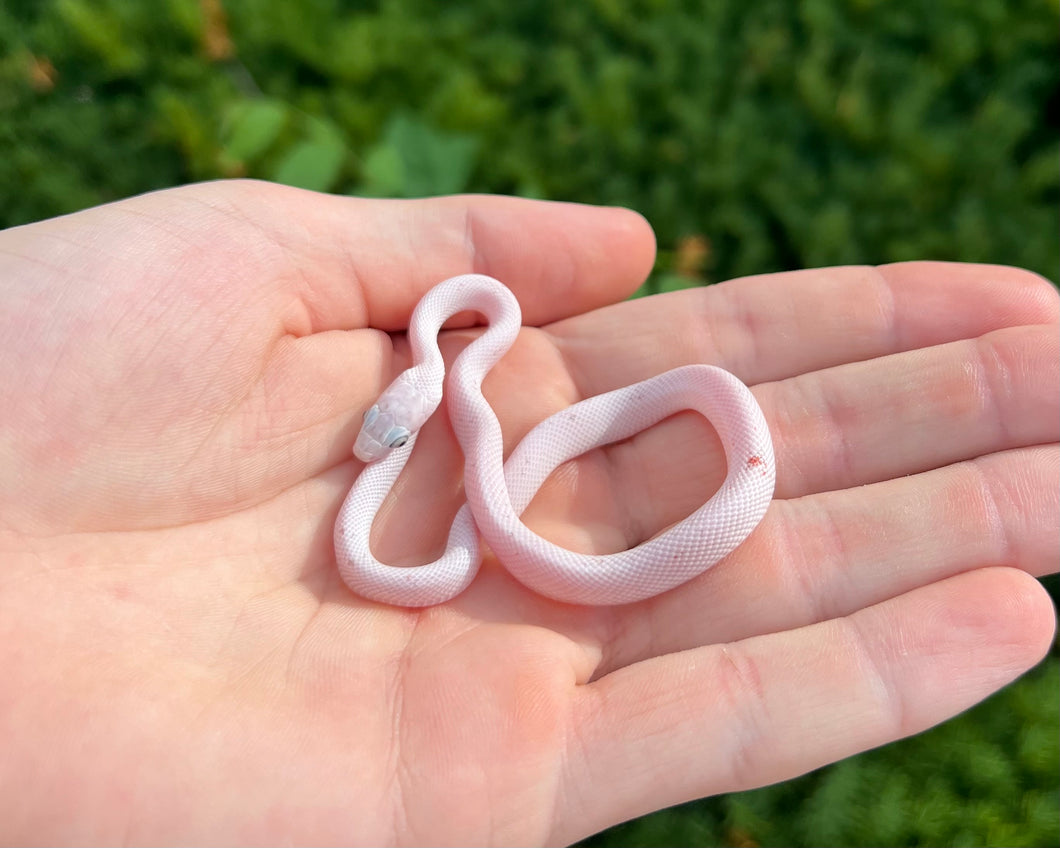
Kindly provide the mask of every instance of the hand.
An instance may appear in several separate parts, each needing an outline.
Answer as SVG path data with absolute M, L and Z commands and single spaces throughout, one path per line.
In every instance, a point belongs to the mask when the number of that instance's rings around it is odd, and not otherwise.
M 0 234 L 0 541 L 5 562 L 0 586 L 0 838 L 7 843 L 565 843 L 663 805 L 781 780 L 941 722 L 1012 680 L 1044 655 L 1054 630 L 1051 602 L 1034 578 L 1058 562 L 1058 299 L 1048 283 L 1017 269 L 925 263 L 770 275 L 616 305 L 652 267 L 653 239 L 645 222 L 630 212 L 491 197 L 395 202 L 330 197 L 257 183 L 218 183 L 162 192 Z M 409 357 L 401 331 L 418 297 L 442 278 L 472 270 L 496 275 L 519 295 L 528 328 L 485 384 L 511 445 L 541 417 L 574 401 L 695 360 L 723 365 L 753 386 L 771 424 L 778 460 L 777 496 L 761 527 L 733 555 L 688 585 L 641 604 L 612 608 L 564 607 L 528 593 L 493 561 L 454 603 L 420 612 L 379 606 L 354 597 L 337 577 L 330 537 L 337 508 L 360 467 L 349 454 L 363 410 Z M 687 412 L 623 444 L 592 452 L 554 475 L 527 512 L 528 524 L 563 545 L 605 553 L 634 544 L 697 508 L 725 473 L 710 426 Z M 460 499 L 461 456 L 443 416 L 426 427 L 400 492 L 376 526 L 381 559 L 423 562 L 440 550 Z M 442 342 L 452 356 L 475 332 L 455 329 Z

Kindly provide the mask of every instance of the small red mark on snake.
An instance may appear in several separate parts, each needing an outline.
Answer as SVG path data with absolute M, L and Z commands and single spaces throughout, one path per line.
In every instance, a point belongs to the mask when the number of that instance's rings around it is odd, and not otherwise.
M 747 460 L 747 467 L 756 467 L 763 466 L 764 462 L 761 457 L 754 455 Z

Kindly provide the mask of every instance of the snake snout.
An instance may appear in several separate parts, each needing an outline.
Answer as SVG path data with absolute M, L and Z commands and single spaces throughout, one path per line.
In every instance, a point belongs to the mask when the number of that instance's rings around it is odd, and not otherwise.
M 356 458 L 363 462 L 370 462 L 375 461 L 381 458 L 390 450 L 380 443 L 367 429 L 362 427 L 356 439 L 353 451 Z
M 354 453 L 360 461 L 368 462 L 375 461 L 385 456 L 392 450 L 403 446 L 408 443 L 412 435 L 409 429 L 396 421 L 397 416 L 382 401 L 365 412 L 363 423 L 354 446 Z

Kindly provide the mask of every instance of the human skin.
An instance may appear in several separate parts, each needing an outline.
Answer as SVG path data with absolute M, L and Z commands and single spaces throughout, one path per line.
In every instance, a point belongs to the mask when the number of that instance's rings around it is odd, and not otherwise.
M 1045 281 L 1021 269 L 936 263 L 826 269 L 767 275 L 620 304 L 652 268 L 655 241 L 645 220 L 628 211 L 483 196 L 392 202 L 333 197 L 265 184 L 235 181 L 175 189 L 0 233 L 0 750 L 0 842 L 23 844 L 564 844 L 661 806 L 780 781 L 947 720 L 1038 663 L 1053 639 L 1054 609 L 1037 579 L 1060 560 L 1058 293 Z M 450 603 L 423 611 L 386 607 L 356 598 L 337 576 L 330 536 L 339 504 L 361 466 L 349 454 L 364 409 L 410 358 L 401 332 L 417 299 L 438 280 L 467 271 L 496 275 L 518 295 L 528 326 L 484 385 L 504 428 L 507 451 L 540 418 L 575 401 L 693 361 L 722 365 L 752 387 L 771 425 L 777 456 L 777 494 L 763 522 L 743 546 L 699 578 L 652 600 L 611 609 L 562 605 L 529 593 L 488 556 L 472 587 Z M 685 412 L 620 445 L 593 451 L 554 473 L 525 516 L 530 527 L 573 549 L 608 553 L 637 543 L 701 505 L 725 473 L 719 443 L 704 419 Z M 461 498 L 461 455 L 443 414 L 428 423 L 396 492 L 376 523 L 376 553 L 399 564 L 437 555 Z M 476 332 L 454 328 L 441 341 L 449 360 Z

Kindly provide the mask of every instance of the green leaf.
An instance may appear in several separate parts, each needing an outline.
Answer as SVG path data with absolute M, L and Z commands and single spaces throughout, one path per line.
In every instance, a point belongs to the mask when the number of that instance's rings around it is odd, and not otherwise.
M 114 8 L 79 0 L 59 0 L 54 9 L 63 25 L 70 28 L 87 48 L 101 60 L 109 71 L 119 76 L 130 75 L 142 70 L 146 63 L 146 54 L 135 38 L 135 34 L 124 31 L 121 20 Z
M 440 131 L 403 113 L 397 113 L 388 123 L 381 142 L 366 153 L 363 168 L 367 193 L 392 196 L 417 197 L 458 193 L 466 188 L 475 163 L 478 143 L 474 137 Z
M 308 115 L 306 119 L 306 135 L 309 140 L 323 144 L 334 145 L 345 149 L 345 137 L 341 128 L 329 119 L 314 115 Z
M 333 142 L 304 141 L 295 145 L 281 160 L 274 169 L 272 176 L 274 181 L 297 187 L 318 191 L 327 191 L 334 186 L 339 176 L 345 157 L 345 148 Z
M 225 146 L 225 153 L 235 159 L 245 161 L 254 160 L 266 151 L 277 139 L 288 118 L 288 107 L 282 101 L 267 99 L 240 102 L 232 108 Z
M 377 197 L 400 196 L 405 184 L 405 168 L 399 152 L 392 147 L 379 145 L 370 150 L 363 163 L 362 168 L 365 181 L 363 193 Z

